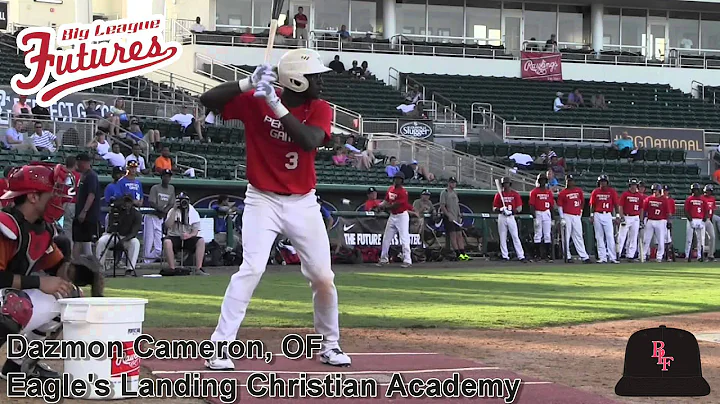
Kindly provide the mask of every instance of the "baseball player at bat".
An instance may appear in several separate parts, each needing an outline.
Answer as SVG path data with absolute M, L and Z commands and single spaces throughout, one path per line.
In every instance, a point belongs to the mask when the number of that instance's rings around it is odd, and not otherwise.
M 618 233 L 617 246 L 617 258 L 621 257 L 623 249 L 627 244 L 626 255 L 627 259 L 636 262 L 635 255 L 637 251 L 640 222 L 640 215 L 643 198 L 637 189 L 639 181 L 635 178 L 628 180 L 628 191 L 625 191 L 620 197 L 620 202 L 618 208 L 620 216 L 620 228 Z
M 554 207 L 554 197 L 552 191 L 547 188 L 548 179 L 546 174 L 543 172 L 537 175 L 536 186 L 530 193 L 529 198 L 529 204 L 530 210 L 534 215 L 534 235 L 535 253 L 538 260 L 545 259 L 552 263 L 551 224 L 552 224 L 551 211 Z
M 322 90 L 322 74 L 332 70 L 325 66 L 318 52 L 310 49 L 294 49 L 284 54 L 279 61 L 276 74 L 268 64 L 259 65 L 251 76 L 236 82 L 223 83 L 202 94 L 199 101 L 207 108 L 222 111 L 223 119 L 240 119 L 245 125 L 248 182 L 242 219 L 243 227 L 253 237 L 242 237 L 243 261 L 238 270 L 231 278 L 222 303 L 218 323 L 211 337 L 212 341 L 235 341 L 251 298 L 264 272 L 276 238 L 281 234 L 289 238 L 301 261 L 301 271 L 312 288 L 315 331 L 324 337 L 320 354 L 320 362 L 335 366 L 349 366 L 352 359 L 340 349 L 338 298 L 331 264 L 330 243 L 315 191 L 316 182 L 315 161 L 317 149 L 331 139 L 332 110 L 329 104 L 320 98 Z M 204 363 L 210 370 L 232 370 L 235 366 L 226 351 Z M 275 80 L 282 86 L 283 90 L 272 87 Z
M 584 194 L 581 188 L 576 186 L 573 175 L 568 174 L 566 177 L 566 188 L 561 191 L 558 196 L 558 213 L 561 219 L 561 224 L 564 228 L 565 238 L 563 247 L 566 252 L 566 263 L 572 263 L 572 257 L 570 249 L 570 239 L 583 262 L 587 264 L 592 263 L 586 251 L 582 231 L 582 224 L 581 220 L 584 203 Z
M 668 185 L 664 185 L 662 194 L 665 199 L 668 206 L 667 231 L 665 240 L 666 248 L 665 248 L 667 260 L 670 261 L 675 261 L 675 256 L 674 249 L 672 243 L 672 216 L 674 216 L 676 212 L 676 204 L 674 199 L 670 195 L 670 189 Z
M 506 261 L 510 261 L 507 245 L 507 238 L 509 232 L 519 261 L 526 263 L 526 261 L 522 245 L 519 236 L 517 224 L 514 214 L 522 211 L 522 202 L 520 194 L 511 188 L 512 183 L 509 178 L 503 177 L 500 182 L 501 184 L 501 193 L 496 194 L 493 201 L 493 211 L 499 213 L 498 222 L 498 229 L 500 241 L 500 247 L 502 259 Z
M 707 260 L 711 262 L 715 262 L 716 240 L 716 236 L 715 227 L 717 223 L 720 223 L 720 217 L 714 214 L 716 207 L 716 199 L 713 194 L 714 188 L 710 183 L 704 186 L 702 198 L 706 205 L 708 212 L 709 219 L 705 223 L 705 230 L 708 241 L 708 248 L 705 255 Z
M 410 221 L 410 215 L 413 211 L 412 205 L 409 204 L 409 196 L 407 191 L 403 186 L 405 175 L 399 171 L 393 176 L 393 185 L 389 187 L 383 202 L 372 210 L 386 210 L 390 213 L 382 240 L 380 259 L 376 266 L 382 266 L 389 263 L 389 251 L 392 240 L 397 235 L 401 244 L 403 253 L 403 261 L 402 268 L 410 267 L 412 264 L 409 229 Z
M 685 199 L 684 208 L 687 219 L 686 230 L 686 238 L 685 255 L 689 263 L 691 260 L 691 254 L 693 235 L 696 241 L 697 257 L 698 262 L 703 262 L 703 250 L 705 238 L 705 225 L 709 218 L 709 215 L 706 202 L 702 198 L 702 190 L 699 183 L 693 183 L 690 188 L 691 194 Z
M 668 210 L 668 206 L 666 198 L 662 196 L 662 186 L 659 184 L 653 184 L 651 188 L 652 195 L 645 199 L 643 207 L 643 213 L 647 215 L 646 223 L 644 223 L 644 229 L 643 251 L 646 256 L 646 262 L 649 256 L 651 242 L 654 236 L 657 241 L 657 250 L 656 261 L 659 263 L 663 261 L 667 228 Z
M 616 252 L 613 221 L 613 216 L 618 204 L 618 197 L 617 192 L 613 188 L 609 186 L 609 178 L 604 174 L 599 176 L 597 181 L 598 187 L 591 193 L 590 204 L 594 230 L 597 245 L 598 257 L 598 263 L 607 263 L 608 261 L 615 264 L 620 264 L 616 257 Z

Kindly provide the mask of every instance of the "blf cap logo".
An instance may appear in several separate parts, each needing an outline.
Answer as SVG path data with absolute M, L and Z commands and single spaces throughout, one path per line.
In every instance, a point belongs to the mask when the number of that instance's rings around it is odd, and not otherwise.
M 620 396 L 641 396 L 678 397 L 706 396 L 710 394 L 710 387 L 702 375 L 700 352 L 698 343 L 694 335 L 686 330 L 671 328 L 662 325 L 657 328 L 646 329 L 635 332 L 629 339 L 626 349 L 623 376 L 615 388 L 615 393 Z
M 24 29 L 17 37 L 17 47 L 25 53 L 25 64 L 31 70 L 28 76 L 17 74 L 11 78 L 11 87 L 18 95 L 32 95 L 37 93 L 36 103 L 43 107 L 49 107 L 57 101 L 70 94 L 116 81 L 142 75 L 169 65 L 179 60 L 182 52 L 182 46 L 176 42 L 164 43 L 163 34 L 166 19 L 160 14 L 136 20 L 127 19 L 110 21 L 97 20 L 90 24 L 82 24 L 74 23 L 61 25 L 56 32 L 51 27 L 33 27 Z M 55 79 L 48 85 L 50 75 Z

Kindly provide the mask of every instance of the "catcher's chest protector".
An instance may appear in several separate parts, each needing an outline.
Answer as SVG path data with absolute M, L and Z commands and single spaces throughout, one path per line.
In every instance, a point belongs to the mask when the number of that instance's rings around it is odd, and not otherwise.
M 20 275 L 28 275 L 33 271 L 47 269 L 45 268 L 35 268 L 37 262 L 44 256 L 53 252 L 55 248 L 53 245 L 53 231 L 47 223 L 32 224 L 26 221 L 18 211 L 14 210 L 10 211 L 0 211 L 0 224 L 2 224 L 2 237 L 17 240 L 17 248 L 14 255 L 9 261 L 7 271 Z

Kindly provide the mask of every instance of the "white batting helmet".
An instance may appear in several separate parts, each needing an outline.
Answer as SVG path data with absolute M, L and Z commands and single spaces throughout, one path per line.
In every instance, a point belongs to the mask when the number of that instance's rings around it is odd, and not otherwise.
M 308 89 L 309 83 L 305 75 L 324 73 L 332 70 L 325 66 L 321 59 L 320 54 L 312 49 L 303 48 L 291 50 L 283 55 L 278 64 L 278 82 L 284 87 L 295 92 L 302 93 Z

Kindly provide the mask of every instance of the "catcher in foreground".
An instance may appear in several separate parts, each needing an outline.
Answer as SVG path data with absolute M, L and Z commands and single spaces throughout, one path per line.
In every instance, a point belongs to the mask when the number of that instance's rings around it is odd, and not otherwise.
M 93 285 L 92 296 L 102 296 L 104 284 L 97 260 L 92 257 L 83 257 L 76 263 L 69 262 L 70 253 L 62 254 L 68 247 L 67 239 L 57 234 L 54 224 L 64 213 L 64 204 L 71 199 L 68 191 L 73 187 L 73 176 L 61 165 L 47 165 L 38 163 L 13 169 L 8 175 L 8 191 L 0 196 L 0 200 L 13 200 L 13 206 L 0 210 L 0 346 L 5 344 L 9 334 L 22 334 L 29 340 L 55 339 L 62 330 L 58 298 L 69 297 L 83 297 L 79 286 Z M 46 365 L 35 360 L 7 360 L 1 370 L 0 375 L 4 380 L 9 372 L 23 372 L 31 378 L 60 378 L 59 374 Z

